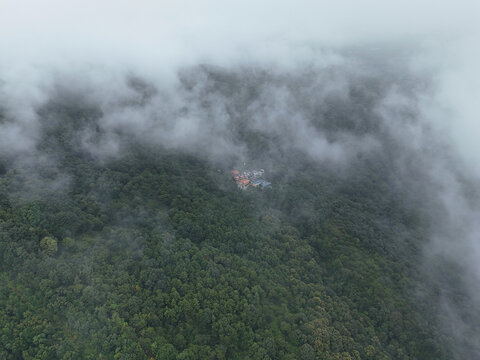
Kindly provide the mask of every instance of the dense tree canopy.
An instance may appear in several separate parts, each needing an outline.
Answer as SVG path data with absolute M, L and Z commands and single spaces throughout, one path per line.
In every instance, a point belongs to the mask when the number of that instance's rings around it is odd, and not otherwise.
M 24 184 L 30 180 L 22 170 L 11 169 L 0 179 L 0 251 L 1 261 L 0 312 L 0 357 L 7 359 L 109 359 L 390 359 L 438 359 L 447 356 L 434 334 L 423 323 L 406 294 L 413 289 L 409 269 L 409 258 L 397 254 L 410 251 L 394 227 L 409 227 L 409 237 L 420 232 L 412 217 L 385 190 L 373 171 L 356 181 L 346 180 L 339 183 L 325 172 L 306 171 L 296 174 L 295 181 L 284 182 L 279 178 L 270 190 L 241 192 L 226 174 L 192 157 L 134 149 L 129 157 L 104 165 L 81 157 L 65 161 L 62 168 L 73 185 L 57 192 L 35 193 L 41 186 Z
M 405 194 L 396 191 L 391 180 L 394 174 L 388 164 L 388 153 L 357 159 L 340 171 L 330 164 L 312 161 L 294 152 L 281 154 L 275 159 L 253 155 L 269 145 L 262 136 L 240 131 L 257 165 L 265 166 L 272 189 L 240 191 L 228 174 L 234 163 L 217 164 L 192 155 L 126 141 L 122 155 L 105 160 L 79 150 L 76 139 L 81 128 L 95 128 L 91 123 L 98 115 L 94 110 L 71 105 L 45 110 L 39 151 L 49 155 L 29 161 L 0 157 L 0 359 L 317 359 L 332 360 L 385 359 L 449 359 L 448 339 L 438 333 L 427 307 L 417 304 L 415 294 L 419 284 L 416 256 L 425 239 L 425 218 L 405 203 Z

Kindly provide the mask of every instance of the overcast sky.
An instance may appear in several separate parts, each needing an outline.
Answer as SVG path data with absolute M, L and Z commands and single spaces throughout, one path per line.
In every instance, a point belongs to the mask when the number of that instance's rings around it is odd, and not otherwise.
M 266 52 L 265 45 L 271 52 L 276 47 L 295 45 L 342 45 L 363 42 L 395 41 L 406 38 L 424 41 L 445 40 L 473 35 L 477 27 L 480 6 L 477 1 L 441 1 L 427 0 L 387 1 L 383 0 L 291 1 L 222 1 L 218 0 L 200 1 L 143 1 L 107 0 L 103 1 L 81 0 L 61 1 L 1 0 L 0 23 L 0 44 L 3 58 L 7 55 L 17 59 L 42 60 L 63 57 L 79 60 L 128 61 L 191 61 L 203 57 L 226 59 L 239 56 L 257 56 Z

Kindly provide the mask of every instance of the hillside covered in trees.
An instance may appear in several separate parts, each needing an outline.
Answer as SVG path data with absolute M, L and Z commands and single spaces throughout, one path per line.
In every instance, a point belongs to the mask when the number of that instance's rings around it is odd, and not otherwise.
M 278 134 L 256 132 L 254 127 L 238 126 L 233 132 L 245 144 L 251 165 L 264 167 L 272 188 L 239 190 L 228 171 L 239 163 L 229 158 L 210 160 L 193 152 L 149 144 L 125 136 L 121 155 L 103 159 L 81 149 L 77 142 L 85 128 L 97 135 L 96 145 L 102 144 L 102 128 L 97 123 L 100 114 L 96 108 L 65 98 L 38 109 L 42 122 L 37 155 L 26 160 L 7 155 L 0 158 L 0 359 L 301 359 L 305 360 L 414 359 L 452 359 L 451 340 L 435 325 L 435 284 L 431 285 L 430 302 L 422 303 L 417 293 L 422 286 L 420 249 L 427 240 L 428 218 L 413 195 L 398 185 L 399 174 L 393 165 L 399 149 L 389 138 L 386 151 L 358 152 L 346 167 L 304 156 L 301 149 L 284 148 Z M 364 89 L 352 85 L 349 99 L 312 108 L 324 121 L 315 125 L 334 138 L 339 129 L 358 135 L 381 132 L 372 115 L 372 98 L 383 91 L 381 83 L 373 82 Z M 199 97 L 202 104 L 216 91 L 248 102 L 259 86 L 241 82 L 234 74 L 202 70 L 200 91 L 196 76 L 182 74 L 185 92 Z M 150 90 L 144 83 L 132 83 L 143 96 L 139 101 L 148 101 Z M 355 113 L 361 120 L 350 123 L 348 113 Z M 255 73 L 251 78 L 268 80 L 268 75 Z M 233 115 L 236 108 L 227 106 Z

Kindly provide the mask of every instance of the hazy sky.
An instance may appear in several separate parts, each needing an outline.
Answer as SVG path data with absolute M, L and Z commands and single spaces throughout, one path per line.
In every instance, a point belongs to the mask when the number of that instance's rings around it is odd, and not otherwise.
M 306 46 L 358 44 L 362 42 L 396 41 L 404 38 L 423 41 L 444 40 L 472 35 L 474 30 L 478 29 L 477 18 L 480 8 L 478 1 L 436 1 L 432 0 L 384 1 L 380 0 L 294 1 L 212 1 L 143 1 L 107 0 L 103 1 L 79 0 L 64 1 L 2 0 L 0 16 L 0 44 L 3 59 L 6 55 L 16 60 L 20 58 L 37 61 L 67 58 L 71 60 L 102 60 L 108 62 L 131 61 L 138 63 L 173 61 L 187 62 L 205 58 L 238 60 L 239 56 L 254 57 L 274 55 L 285 46 Z M 296 57 L 289 52 L 288 57 Z

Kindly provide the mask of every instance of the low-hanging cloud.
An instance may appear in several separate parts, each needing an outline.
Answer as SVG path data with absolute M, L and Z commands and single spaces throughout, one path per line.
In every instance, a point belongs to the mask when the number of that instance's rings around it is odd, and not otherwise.
M 48 6 L 34 1 L 4 1 L 0 19 L 0 76 L 7 101 L 1 101 L 7 112 L 16 111 L 16 123 L 3 125 L 2 144 L 13 151 L 17 147 L 31 148 L 35 138 L 34 112 L 46 90 L 44 86 L 58 73 L 76 74 L 78 78 L 89 76 L 95 97 L 116 97 L 110 93 L 125 87 L 117 84 L 123 77 L 117 75 L 131 71 L 156 83 L 175 85 L 179 69 L 204 63 L 228 67 L 249 64 L 290 71 L 302 66 L 325 66 L 344 62 L 345 58 L 337 50 L 354 47 L 394 48 L 409 42 L 410 54 L 402 59 L 421 69 L 434 72 L 438 87 L 438 101 L 451 112 L 453 119 L 445 119 L 445 126 L 451 128 L 456 143 L 464 158 L 474 163 L 478 153 L 471 130 L 475 125 L 475 111 L 474 100 L 478 91 L 478 73 L 475 66 L 479 57 L 478 47 L 473 40 L 479 32 L 475 19 L 480 5 L 470 1 L 451 3 L 426 0 L 390 4 L 377 0 L 358 2 L 344 0 L 333 3 L 304 1 L 294 3 L 237 1 L 226 4 L 216 1 L 144 2 L 140 5 L 132 1 L 106 2 L 75 1 L 71 2 L 49 1 Z M 95 81 L 105 83 L 107 78 L 112 83 L 107 93 L 97 94 Z M 381 51 L 372 53 L 371 60 L 392 55 Z M 24 89 L 21 96 L 8 100 L 20 88 Z M 182 131 L 196 131 L 191 122 Z M 26 134 L 22 141 L 16 141 L 22 134 Z M 315 146 L 321 148 L 325 145 L 320 142 Z M 177 130 L 186 123 L 180 121 Z

